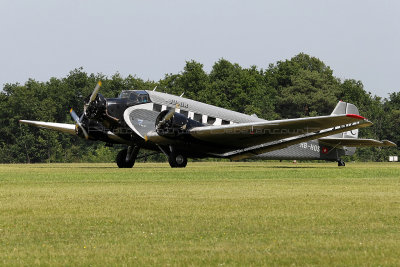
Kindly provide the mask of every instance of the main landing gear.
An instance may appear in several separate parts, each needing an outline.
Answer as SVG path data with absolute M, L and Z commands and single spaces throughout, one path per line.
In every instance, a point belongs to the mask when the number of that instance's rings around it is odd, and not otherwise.
M 131 168 L 133 167 L 140 148 L 137 146 L 130 146 L 126 149 L 124 149 L 119 152 L 116 158 L 116 162 L 119 168 Z
M 134 166 L 140 147 L 136 146 L 130 146 L 126 149 L 124 149 L 119 152 L 116 158 L 116 162 L 119 168 L 131 168 Z M 167 155 L 169 164 L 173 168 L 182 168 L 186 167 L 187 163 L 187 156 L 181 152 L 177 151 L 171 147 L 172 152 L 167 153 L 165 149 L 160 148 L 163 153 Z
M 183 153 L 178 150 L 174 147 L 173 146 L 169 146 L 169 148 L 159 146 L 159 149 L 168 157 L 168 161 L 172 169 L 173 168 L 182 168 L 186 167 L 187 163 L 187 156 Z
M 344 167 L 345 166 L 345 162 L 343 160 L 339 159 L 338 160 L 338 165 L 339 167 L 343 166 Z
M 168 160 L 171 167 L 174 168 L 182 168 L 186 167 L 187 163 L 187 157 L 181 153 L 177 152 L 171 152 L 168 156 Z

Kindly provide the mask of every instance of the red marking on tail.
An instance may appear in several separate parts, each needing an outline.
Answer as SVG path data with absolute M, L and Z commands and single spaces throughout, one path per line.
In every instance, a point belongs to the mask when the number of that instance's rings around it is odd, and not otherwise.
M 359 115 L 353 114 L 346 114 L 347 117 L 355 118 L 356 119 L 365 120 L 366 118 Z

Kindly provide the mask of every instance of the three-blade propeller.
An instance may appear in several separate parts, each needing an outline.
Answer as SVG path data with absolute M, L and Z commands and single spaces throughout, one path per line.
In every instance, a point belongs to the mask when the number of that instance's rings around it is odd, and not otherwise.
M 156 127 L 157 129 L 164 125 L 166 122 L 172 118 L 176 110 L 180 108 L 180 105 L 178 104 L 176 104 L 176 107 L 170 110 L 169 111 L 164 117 L 157 125 Z
M 88 102 L 84 106 L 84 110 L 83 114 L 86 114 L 87 107 L 95 100 L 99 90 L 102 84 L 102 83 L 103 82 L 99 81 L 93 91 Z
M 72 108 L 70 110 L 70 114 L 73 119 L 82 131 L 85 137 L 86 140 L 87 138 L 88 140 L 89 136 L 87 132 L 82 125 L 81 121 L 80 120 L 80 119 Z
M 88 107 L 96 98 L 100 88 L 102 84 L 101 81 L 99 81 L 93 91 L 90 97 L 88 102 L 84 104 L 84 110 L 82 115 L 80 119 L 78 116 L 72 108 L 70 110 L 70 114 L 73 119 L 76 123 L 77 126 L 81 129 L 84 136 L 85 136 L 85 140 L 89 138 L 89 135 L 85 128 L 83 127 L 82 123 L 82 119 L 85 114 Z

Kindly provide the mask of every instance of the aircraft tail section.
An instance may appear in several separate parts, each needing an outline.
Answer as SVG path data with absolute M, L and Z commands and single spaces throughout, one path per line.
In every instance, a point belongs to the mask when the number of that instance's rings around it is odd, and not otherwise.
M 387 140 L 382 141 L 371 139 L 358 139 L 358 129 L 352 130 L 325 137 L 319 139 L 320 146 L 327 146 L 331 149 L 342 150 L 344 153 L 344 155 L 353 155 L 355 152 L 357 147 L 383 147 L 396 146 L 396 144 Z M 340 101 L 336 106 L 331 115 L 352 114 L 359 115 L 358 109 L 355 105 L 346 102 Z M 329 150 L 327 147 L 327 151 Z
M 353 104 L 341 101 L 340 100 L 331 114 L 332 115 L 351 114 L 359 115 L 359 111 L 357 107 Z M 358 138 L 358 129 L 354 129 L 356 130 L 353 130 L 337 134 L 328 137 L 335 138 Z
M 341 101 L 339 101 L 335 108 L 331 114 L 331 115 L 352 114 L 359 115 L 359 111 L 357 107 L 353 104 Z M 349 131 L 340 133 L 326 137 L 336 140 L 345 139 L 357 139 L 358 137 L 358 129 L 356 129 Z M 355 153 L 356 149 L 355 147 L 345 147 L 343 148 L 344 150 L 346 155 L 352 155 Z M 336 142 L 338 143 L 332 145 L 332 147 L 337 147 L 337 145 L 341 143 L 340 142 Z M 321 138 L 320 141 L 322 141 Z

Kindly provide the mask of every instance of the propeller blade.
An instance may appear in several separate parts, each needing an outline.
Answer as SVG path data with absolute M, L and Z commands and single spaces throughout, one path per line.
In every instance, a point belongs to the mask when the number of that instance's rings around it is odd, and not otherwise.
M 86 140 L 87 138 L 88 140 L 89 136 L 87 132 L 82 125 L 78 116 L 72 108 L 70 110 L 70 114 L 73 119 L 80 128 L 82 131 L 85 137 Z
M 80 123 L 79 117 L 77 115 L 73 109 L 71 107 L 70 112 L 70 114 L 73 119 L 76 123 Z
M 102 84 L 102 83 L 103 82 L 99 81 L 96 86 L 90 97 L 89 101 L 88 105 L 89 104 L 93 101 L 94 101 Z
M 99 81 L 93 91 L 89 99 L 88 103 L 85 103 L 84 106 L 84 111 L 82 115 L 82 118 L 86 113 L 86 111 L 91 102 L 94 101 L 102 84 L 102 83 L 103 82 Z
M 180 108 L 180 105 L 178 104 L 176 104 L 176 107 L 172 109 L 164 116 L 163 120 L 162 120 L 158 123 L 157 128 L 158 128 L 165 124 L 166 122 L 167 121 L 172 118 L 176 110 Z
M 172 118 L 175 112 L 175 109 L 172 109 L 165 115 L 164 120 L 166 121 Z

